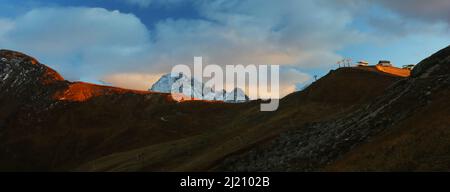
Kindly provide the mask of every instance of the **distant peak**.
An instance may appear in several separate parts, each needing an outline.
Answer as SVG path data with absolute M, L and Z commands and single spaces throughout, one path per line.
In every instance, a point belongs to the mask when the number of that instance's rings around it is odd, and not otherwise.
M 215 90 L 211 87 L 207 87 L 204 83 L 192 77 L 190 77 L 182 73 L 169 73 L 164 75 L 155 83 L 152 86 L 149 90 L 152 91 L 164 93 L 181 94 L 197 99 L 209 100 L 213 100 L 224 101 L 232 103 L 237 102 L 244 102 L 249 101 L 249 97 L 245 94 L 243 90 L 239 88 L 234 88 L 231 92 L 227 92 L 224 90 Z M 182 88 L 186 85 L 187 87 Z

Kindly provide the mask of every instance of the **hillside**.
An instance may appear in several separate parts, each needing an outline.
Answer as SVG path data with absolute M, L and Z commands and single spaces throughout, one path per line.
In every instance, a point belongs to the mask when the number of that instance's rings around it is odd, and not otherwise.
M 448 152 L 450 151 L 450 82 L 450 47 L 447 47 L 421 62 L 412 72 L 413 77 L 407 83 L 412 87 L 404 93 L 405 103 L 404 108 L 412 108 L 411 104 L 415 103 L 419 103 L 416 109 L 410 111 L 408 115 L 403 119 L 390 127 L 385 131 L 380 134 L 375 136 L 369 141 L 359 146 L 344 155 L 335 162 L 325 167 L 325 170 L 338 170 L 343 171 L 366 170 L 373 171 L 377 170 L 394 171 L 450 171 L 450 156 Z
M 200 101 L 174 102 L 169 94 L 143 91 L 137 91 L 64 80 L 57 72 L 39 63 L 36 59 L 17 52 L 0 50 L 0 75 L 0 132 L 0 170 L 67 170 L 90 171 L 202 171 L 207 170 L 270 171 L 287 170 L 294 171 L 317 170 L 420 170 L 419 164 L 425 170 L 444 169 L 448 159 L 445 152 L 449 150 L 447 135 L 449 108 L 448 103 L 448 59 L 450 55 L 447 48 L 420 63 L 409 78 L 374 68 L 342 68 L 334 70 L 302 91 L 293 93 L 280 100 L 280 109 L 274 112 L 259 112 L 259 101 L 235 104 Z M 420 156 L 415 164 L 410 162 L 412 158 Z M 439 162 L 441 166 L 431 167 L 433 162 Z M 436 132 L 427 131 L 431 125 Z M 394 153 L 396 158 L 388 159 Z
M 257 101 L 246 104 L 243 108 L 236 109 L 239 114 L 229 122 L 220 126 L 209 127 L 207 131 L 197 135 L 179 140 L 145 147 L 120 153 L 115 153 L 85 164 L 77 169 L 79 170 L 104 171 L 108 170 L 123 171 L 152 171 L 156 170 L 163 171 L 180 171 L 193 170 L 198 171 L 212 169 L 226 157 L 243 151 L 270 140 L 283 131 L 300 128 L 317 121 L 328 119 L 336 119 L 352 108 L 356 108 L 361 105 L 382 94 L 386 88 L 402 78 L 379 72 L 372 72 L 355 68 L 342 68 L 331 73 L 302 92 L 295 93 L 281 100 L 281 105 L 279 110 L 275 112 L 259 112 L 259 106 Z M 343 90 L 341 95 L 330 94 L 338 90 Z M 134 159 L 136 156 L 142 157 L 138 160 Z
M 449 104 L 450 66 L 450 46 L 421 62 L 413 71 L 413 77 L 401 80 L 392 85 L 381 95 L 363 107 L 359 108 L 336 120 L 318 122 L 300 129 L 289 130 L 265 145 L 253 149 L 240 155 L 229 158 L 219 167 L 223 170 L 282 171 L 309 171 L 313 170 L 356 171 L 370 170 L 375 171 L 390 171 L 449 170 L 449 123 L 450 109 Z
M 172 101 L 169 94 L 163 94 L 122 89 L 79 82 L 68 82 L 53 70 L 41 64 L 35 59 L 17 52 L 2 50 L 0 56 L 2 60 L 0 64 L 0 98 L 0 170 L 72 170 L 83 162 L 95 159 L 105 155 L 178 139 L 198 134 L 209 128 L 227 122 L 236 115 L 232 113 L 232 109 L 241 105 L 235 105 L 197 101 L 179 103 Z

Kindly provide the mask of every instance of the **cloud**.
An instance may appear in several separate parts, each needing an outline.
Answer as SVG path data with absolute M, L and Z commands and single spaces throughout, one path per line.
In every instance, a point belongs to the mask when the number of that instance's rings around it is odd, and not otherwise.
M 198 4 L 200 13 L 207 19 L 194 19 L 163 20 L 156 24 L 154 32 L 155 43 L 153 52 L 156 58 L 168 63 L 184 63 L 191 60 L 192 56 L 203 56 L 208 61 L 218 64 L 284 64 L 295 65 L 310 68 L 322 68 L 330 65 L 340 58 L 335 52 L 346 45 L 364 40 L 364 35 L 356 30 L 348 27 L 352 19 L 349 12 L 338 10 L 325 6 L 312 0 L 300 1 L 290 1 L 282 3 L 275 1 L 257 1 L 253 0 L 241 1 L 231 0 L 227 1 L 204 1 Z
M 444 0 L 400 0 L 395 1 L 391 0 L 342 0 L 338 1 L 322 0 L 317 0 L 323 3 L 326 3 L 331 6 L 340 9 L 344 9 L 349 10 L 353 12 L 359 13 L 358 17 L 363 16 L 373 10 L 373 7 L 379 6 L 385 9 L 379 12 L 378 16 L 383 16 L 383 14 L 395 14 L 403 17 L 406 19 L 413 19 L 431 22 L 445 22 L 450 23 L 450 12 L 448 11 L 450 8 L 450 1 Z
M 167 19 L 158 21 L 150 32 L 135 15 L 98 8 L 64 7 L 36 8 L 0 24 L 8 23 L 8 27 L 0 31 L 0 43 L 7 48 L 25 51 L 60 71 L 67 78 L 73 80 L 102 80 L 107 77 L 115 85 L 135 87 L 143 87 L 137 81 L 144 78 L 138 78 L 129 74 L 143 73 L 150 75 L 159 74 L 170 71 L 171 67 L 177 64 L 192 64 L 193 56 L 203 56 L 206 63 L 223 65 L 230 64 L 276 64 L 289 65 L 306 68 L 325 68 L 341 58 L 335 52 L 351 42 L 358 41 L 364 37 L 355 30 L 347 28 L 352 19 L 349 12 L 334 9 L 312 0 L 305 0 L 300 3 L 294 0 L 281 4 L 277 1 L 258 1 L 254 0 L 240 1 L 235 0 L 223 1 L 218 0 L 195 2 L 199 12 L 205 19 Z M 155 2 L 163 4 L 162 1 L 134 1 L 128 3 L 147 6 Z M 131 86 L 130 81 L 136 82 L 136 86 Z M 134 77 L 126 82 L 125 77 Z M 302 78 L 305 74 L 298 72 Z M 128 74 L 119 76 L 113 74 Z M 178 2 L 174 0 L 167 3 Z
M 34 9 L 21 16 L 5 21 L 0 20 L 0 25 L 8 27 L 0 29 L 0 44 L 6 48 L 24 51 L 39 58 L 42 61 L 62 72 L 64 76 L 75 79 L 86 78 L 94 78 L 96 76 L 131 67 L 141 64 L 139 59 L 145 52 L 150 44 L 150 39 L 148 31 L 138 18 L 130 14 L 124 14 L 117 11 L 110 11 L 100 8 L 65 8 L 58 7 L 54 8 L 42 8 Z
M 448 34 L 449 30 L 450 15 L 447 10 L 450 8 L 450 2 L 440 0 L 422 1 L 413 0 L 405 1 L 390 1 L 382 0 L 370 5 L 371 6 L 365 6 L 368 11 L 365 16 L 366 21 L 369 28 L 374 29 L 375 33 L 382 34 L 385 39 L 392 40 L 392 38 L 401 39 L 409 35 L 427 34 L 428 35 L 443 35 Z
M 414 18 L 419 19 L 436 22 L 445 22 L 450 23 L 450 1 L 444 0 L 414 0 L 402 1 L 382 0 L 374 1 L 380 3 L 387 8 L 392 10 L 399 14 L 410 18 Z
M 295 91 L 298 91 L 298 85 L 300 85 L 304 86 L 307 82 L 311 81 L 311 76 L 298 70 L 291 68 L 281 69 L 280 76 L 282 77 L 280 80 L 280 97 L 283 97 Z
M 148 90 L 154 82 L 155 82 L 164 74 L 153 74 L 131 73 L 114 73 L 103 77 L 101 81 L 107 84 L 110 84 L 115 86 L 129 89 L 142 90 Z
M 345 0 L 341 1 L 319 0 L 288 0 L 281 2 L 273 0 L 262 1 L 258 0 L 212 0 L 208 1 L 190 1 L 200 17 L 173 19 L 169 18 L 158 20 L 150 30 L 134 15 L 98 8 L 76 7 L 60 7 L 34 8 L 22 14 L 8 18 L 0 18 L 0 46 L 27 52 L 60 71 L 67 78 L 73 80 L 103 80 L 117 86 L 141 89 L 148 88 L 156 75 L 169 72 L 172 66 L 179 64 L 187 64 L 192 65 L 194 56 L 202 56 L 205 64 L 279 64 L 295 68 L 283 72 L 281 79 L 284 89 L 292 91 L 297 83 L 304 83 L 309 76 L 298 69 L 307 71 L 326 70 L 343 57 L 337 53 L 345 48 L 358 43 L 372 43 L 381 42 L 380 38 L 387 42 L 392 38 L 402 38 L 418 31 L 422 33 L 434 33 L 443 31 L 446 26 L 439 22 L 448 21 L 448 13 L 444 9 L 447 3 L 432 2 L 428 5 L 414 0 L 405 5 L 395 1 L 371 1 Z M 187 1 L 173 0 L 121 0 L 124 2 L 144 8 L 153 5 L 168 6 Z M 429 14 L 421 13 L 416 18 L 413 12 L 420 12 L 420 6 L 426 6 L 438 12 L 424 10 Z M 375 6 L 382 7 L 374 11 Z M 361 26 L 359 22 L 366 24 Z
M 342 57 L 335 52 L 347 45 L 364 40 L 365 36 L 349 26 L 352 20 L 351 13 L 327 6 L 312 0 L 302 1 L 291 1 L 281 4 L 276 1 L 230 1 L 205 1 L 197 5 L 201 14 L 205 19 L 168 19 L 158 22 L 152 32 L 154 41 L 150 52 L 153 63 L 159 63 L 168 71 L 173 64 L 185 64 L 192 65 L 192 57 L 197 56 L 202 56 L 205 64 L 233 65 L 238 64 L 278 64 L 299 67 L 303 69 L 326 69 Z M 282 91 L 281 95 L 285 95 L 295 90 L 298 83 L 303 83 L 310 78 L 307 74 L 297 70 L 290 70 L 281 76 Z

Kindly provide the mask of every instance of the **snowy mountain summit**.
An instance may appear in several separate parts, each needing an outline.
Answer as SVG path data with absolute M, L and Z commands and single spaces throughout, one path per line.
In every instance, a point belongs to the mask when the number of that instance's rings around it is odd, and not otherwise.
M 194 78 L 189 77 L 182 73 L 178 74 L 169 73 L 162 76 L 150 89 L 150 91 L 160 92 L 165 93 L 178 93 L 198 99 L 209 100 L 215 100 L 228 102 L 233 103 L 245 102 L 249 101 L 249 97 L 245 94 L 243 90 L 239 88 L 235 88 L 230 92 L 223 90 L 219 90 L 217 91 L 210 87 L 205 86 L 205 84 L 201 82 Z

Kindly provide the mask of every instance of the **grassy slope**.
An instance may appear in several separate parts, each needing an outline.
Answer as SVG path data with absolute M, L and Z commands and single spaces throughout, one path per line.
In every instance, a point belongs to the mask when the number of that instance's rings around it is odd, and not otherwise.
M 164 98 L 157 94 L 143 95 L 126 94 L 124 95 L 111 95 L 97 97 L 82 103 L 74 102 L 62 102 L 56 105 L 52 109 L 29 116 L 25 112 L 15 115 L 17 120 L 8 124 L 9 129 L 3 131 L 1 144 L 9 149 L 0 161 L 0 169 L 49 170 L 63 170 L 72 169 L 82 163 L 109 154 L 184 138 L 202 133 L 211 127 L 227 122 L 238 114 L 230 113 L 240 106 L 225 104 L 211 104 L 199 102 L 171 103 L 166 102 Z
M 337 118 L 342 114 L 369 101 L 375 97 L 382 94 L 383 90 L 399 78 L 379 72 L 357 68 L 344 68 L 333 72 L 316 82 L 304 91 L 292 94 L 281 100 L 280 109 L 276 112 L 259 112 L 259 105 L 255 103 L 239 109 L 237 116 L 221 126 L 207 128 L 203 133 L 190 137 L 140 148 L 124 152 L 112 154 L 95 160 L 81 166 L 76 170 L 117 171 L 139 171 L 143 170 L 164 171 L 207 170 L 213 168 L 215 164 L 227 156 L 246 149 L 265 141 L 288 129 L 301 127 L 307 123 L 333 118 Z
M 450 91 L 447 90 L 443 92 L 433 96 L 431 104 L 418 111 L 407 119 L 374 138 L 369 142 L 358 147 L 347 154 L 338 161 L 326 168 L 326 170 L 341 171 L 408 171 L 412 170 L 421 171 L 430 171 L 434 170 L 439 171 L 446 170 L 450 170 L 450 130 L 448 126 L 450 123 L 450 103 L 447 101 L 450 96 Z
M 449 77 L 450 67 L 450 46 L 441 50 L 419 63 L 412 72 L 412 80 L 420 88 L 415 90 L 409 94 L 424 95 L 405 99 L 404 106 L 398 106 L 399 109 L 406 108 L 410 105 L 426 100 L 426 104 L 417 109 L 407 118 L 388 128 L 381 134 L 377 135 L 368 142 L 345 154 L 342 158 L 325 168 L 325 170 L 342 171 L 363 171 L 365 170 L 374 171 L 439 171 L 450 170 L 450 107 Z
M 167 94 L 147 93 L 82 83 L 72 83 L 64 81 L 56 72 L 50 73 L 52 77 L 42 85 L 33 86 L 33 92 L 28 91 L 31 97 L 35 99 L 36 91 L 46 93 L 47 88 L 58 93 L 52 98 L 45 96 L 41 99 L 50 101 L 50 107 L 44 102 L 38 105 L 35 101 L 29 103 L 23 102 L 12 93 L 1 93 L 0 120 L 1 131 L 0 136 L 0 170 L 140 170 L 180 170 L 207 170 L 212 168 L 225 157 L 240 152 L 271 139 L 283 131 L 293 128 L 300 128 L 309 123 L 337 118 L 343 114 L 366 103 L 375 97 L 383 94 L 384 89 L 400 78 L 367 68 L 344 68 L 332 72 L 309 87 L 305 91 L 294 93 L 282 99 L 279 110 L 275 112 L 259 112 L 259 105 L 258 101 L 242 104 L 213 103 L 197 101 L 178 103 L 167 101 Z M 33 65 L 27 65 L 30 69 L 34 66 L 43 67 L 36 60 L 31 58 Z M 25 84 L 21 89 L 30 89 Z M 28 57 L 20 54 L 14 57 Z M 57 85 L 50 87 L 46 86 L 53 83 Z

